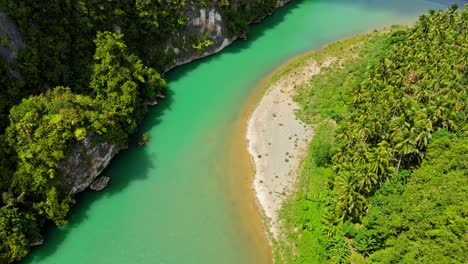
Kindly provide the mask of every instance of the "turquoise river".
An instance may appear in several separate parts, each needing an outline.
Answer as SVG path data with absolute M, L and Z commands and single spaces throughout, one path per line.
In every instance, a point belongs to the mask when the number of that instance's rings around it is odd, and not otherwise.
M 50 228 L 44 245 L 34 250 L 23 263 L 68 264 L 106 263 L 111 264 L 164 263 L 174 264 L 197 263 L 208 264 L 271 263 L 271 250 L 262 231 L 260 218 L 250 188 L 250 174 L 239 165 L 236 155 L 228 155 L 232 146 L 232 131 L 256 85 L 270 72 L 290 58 L 312 49 L 318 49 L 327 43 L 355 34 L 398 23 L 410 23 L 426 10 L 445 8 L 440 4 L 422 0 L 295 0 L 258 25 L 252 26 L 247 41 L 238 41 L 217 55 L 177 68 L 167 75 L 170 87 L 169 97 L 150 111 L 141 130 L 150 132 L 151 142 L 143 148 L 131 147 L 118 155 L 104 174 L 111 177 L 110 186 L 101 193 L 87 192 L 80 194 L 68 225 L 59 229 Z

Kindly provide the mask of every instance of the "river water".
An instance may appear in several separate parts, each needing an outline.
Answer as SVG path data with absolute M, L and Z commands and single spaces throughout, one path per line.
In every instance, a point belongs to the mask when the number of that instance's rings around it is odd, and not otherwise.
M 118 155 L 104 174 L 111 177 L 110 186 L 101 193 L 86 192 L 80 195 L 68 225 L 60 229 L 50 228 L 45 245 L 34 250 L 24 263 L 66 264 L 101 263 L 117 264 L 150 263 L 169 263 L 173 264 L 198 263 L 208 264 L 215 263 L 271 263 L 271 252 L 261 228 L 260 217 L 250 190 L 248 170 L 242 170 L 247 164 L 239 165 L 235 155 L 226 155 L 230 146 L 231 131 L 238 118 L 247 99 L 261 79 L 279 65 L 294 56 L 312 49 L 317 49 L 329 42 L 358 33 L 380 28 L 396 23 L 410 23 L 426 10 L 443 8 L 441 4 L 420 0 L 295 0 L 260 24 L 252 27 L 247 40 L 237 42 L 219 54 L 178 68 L 167 75 L 170 87 L 169 97 L 163 102 L 150 110 L 142 129 L 150 132 L 151 140 L 144 148 L 132 147 Z

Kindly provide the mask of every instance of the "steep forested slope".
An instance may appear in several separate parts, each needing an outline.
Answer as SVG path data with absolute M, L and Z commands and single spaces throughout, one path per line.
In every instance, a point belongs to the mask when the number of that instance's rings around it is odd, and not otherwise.
M 466 263 L 468 247 L 466 239 L 466 232 L 468 225 L 468 166 L 468 127 L 456 134 L 441 130 L 435 133 L 431 142 L 428 147 L 425 158 L 421 166 L 402 182 L 388 182 L 371 198 L 368 214 L 362 219 L 363 226 L 354 234 L 355 240 L 352 245 L 368 258 L 368 262 L 383 263 Z
M 324 119 L 313 142 L 303 171 L 298 194 L 285 208 L 286 228 L 295 228 L 300 231 L 296 233 L 285 232 L 292 241 L 280 246 L 280 250 L 292 252 L 281 260 L 298 263 L 322 262 L 341 263 L 466 263 L 466 233 L 468 229 L 466 206 L 466 123 L 468 116 L 468 76 L 467 72 L 468 50 L 468 13 L 466 7 L 462 12 L 454 5 L 446 11 L 432 11 L 422 16 L 412 28 L 397 27 L 386 33 L 374 33 L 365 37 L 363 43 L 348 46 L 342 45 L 340 50 L 347 50 L 353 55 L 342 57 L 342 65 L 336 65 L 313 78 L 310 85 L 300 88 L 297 100 L 304 106 L 299 116 L 308 123 Z M 312 247 L 317 253 L 307 252 Z

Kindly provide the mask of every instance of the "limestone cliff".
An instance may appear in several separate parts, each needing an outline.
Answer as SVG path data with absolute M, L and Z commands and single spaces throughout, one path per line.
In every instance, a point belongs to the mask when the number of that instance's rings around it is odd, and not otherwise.
M 23 43 L 19 32 L 17 28 L 7 16 L 7 15 L 0 10 L 0 57 L 4 59 L 9 63 L 11 63 L 21 47 L 23 47 Z
M 65 177 L 65 185 L 64 187 L 72 193 L 77 193 L 85 190 L 108 165 L 113 157 L 118 153 L 119 149 L 116 144 L 105 142 L 93 142 L 91 134 L 83 140 L 76 143 L 68 158 L 65 159 L 59 166 L 58 170 L 59 174 Z
M 4 12 L 0 11 L 0 59 L 4 59 L 8 64 L 10 66 L 12 63 L 18 52 L 24 45 L 19 32 L 16 26 L 7 16 Z M 22 78 L 21 74 L 17 71 L 9 67 L 8 76 L 18 79 Z
M 190 19 L 184 32 L 175 32 L 171 38 L 168 41 L 165 52 L 168 53 L 173 54 L 174 59 L 172 63 L 167 66 L 166 70 L 172 69 L 172 68 L 189 62 L 218 52 L 233 42 L 238 37 L 230 37 L 227 35 L 225 25 L 221 14 L 218 9 L 214 6 L 198 9 L 194 6 L 190 6 L 186 9 L 185 14 Z M 193 42 L 190 38 L 197 35 L 200 40 L 209 40 L 213 42 L 210 46 L 202 50 L 197 50 L 193 48 Z
M 168 40 L 166 47 L 166 53 L 170 53 L 174 55 L 174 60 L 166 67 L 166 71 L 178 66 L 219 52 L 239 38 L 241 36 L 229 36 L 227 29 L 227 24 L 221 12 L 216 4 L 212 2 L 212 4 L 200 9 L 195 6 L 188 6 L 185 10 L 185 14 L 189 19 L 187 26 L 183 32 L 175 32 L 172 37 Z M 193 41 L 189 38 L 192 36 L 198 36 L 200 40 L 206 39 L 212 41 L 212 45 L 207 47 L 202 50 L 197 50 L 193 48 Z M 277 0 L 277 8 L 279 8 L 291 0 Z M 258 22 L 260 21 L 265 17 L 260 17 L 250 22 Z

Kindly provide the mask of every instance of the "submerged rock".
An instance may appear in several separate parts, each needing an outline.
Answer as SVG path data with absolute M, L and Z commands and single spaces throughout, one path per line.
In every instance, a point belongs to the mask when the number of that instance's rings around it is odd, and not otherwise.
M 106 176 L 103 176 L 98 178 L 90 185 L 90 189 L 94 190 L 95 191 L 100 191 L 104 189 L 107 185 L 110 179 L 110 178 Z
M 146 105 L 151 106 L 157 105 L 158 103 L 156 99 L 152 100 L 149 100 L 145 102 Z
M 115 144 L 107 142 L 93 142 L 91 134 L 83 140 L 77 142 L 67 159 L 60 163 L 57 169 L 59 173 L 65 180 L 65 189 L 72 193 L 77 193 L 82 191 L 89 187 L 99 175 L 109 164 L 112 158 L 118 153 L 119 147 Z
M 44 240 L 44 238 L 43 237 L 39 235 L 40 236 L 38 236 L 32 240 L 29 244 L 30 247 L 39 246 L 43 244 Z

